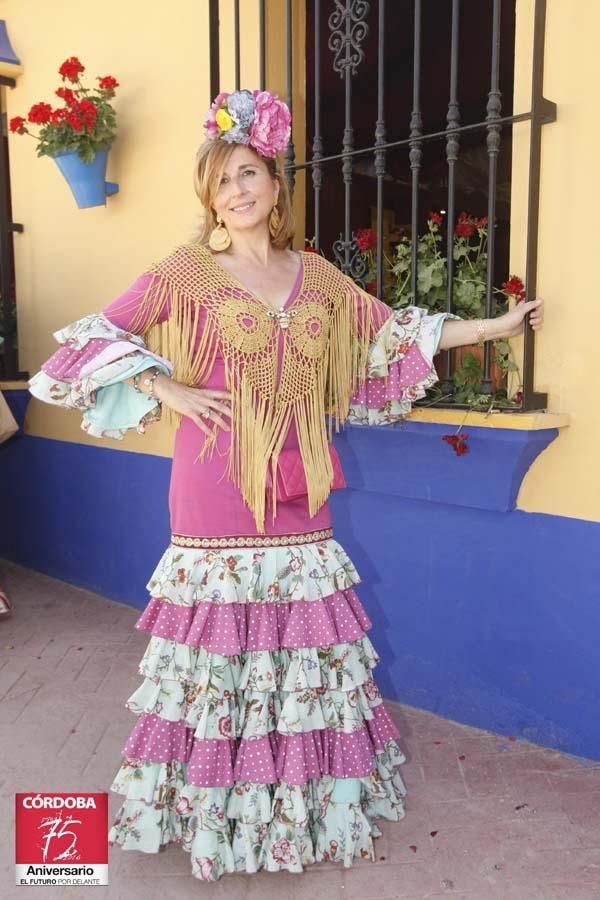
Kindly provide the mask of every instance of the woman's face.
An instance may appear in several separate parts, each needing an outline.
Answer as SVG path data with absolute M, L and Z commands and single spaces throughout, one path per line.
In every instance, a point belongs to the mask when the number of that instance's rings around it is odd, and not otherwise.
M 279 189 L 278 181 L 272 177 L 264 161 L 253 150 L 241 145 L 235 148 L 229 158 L 213 201 L 214 210 L 222 219 L 228 231 L 232 232 L 256 228 L 262 225 L 267 226 L 270 213 L 277 200 Z

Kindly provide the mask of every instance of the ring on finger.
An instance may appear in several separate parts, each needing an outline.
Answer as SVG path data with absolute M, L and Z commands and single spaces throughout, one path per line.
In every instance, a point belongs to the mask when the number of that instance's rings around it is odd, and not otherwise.
M 202 416 L 200 417 L 205 418 L 210 418 L 211 414 L 211 411 L 209 410 L 205 410 L 199 414 Z

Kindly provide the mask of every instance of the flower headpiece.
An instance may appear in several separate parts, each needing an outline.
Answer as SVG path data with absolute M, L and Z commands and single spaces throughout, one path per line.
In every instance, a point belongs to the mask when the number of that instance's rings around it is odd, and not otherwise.
M 291 115 L 288 106 L 275 95 L 267 91 L 253 90 L 242 90 L 231 93 L 221 92 L 216 97 L 206 115 L 204 125 L 208 139 L 214 140 L 221 139 L 231 143 L 237 143 L 249 146 L 263 156 L 273 158 L 287 146 L 290 136 Z

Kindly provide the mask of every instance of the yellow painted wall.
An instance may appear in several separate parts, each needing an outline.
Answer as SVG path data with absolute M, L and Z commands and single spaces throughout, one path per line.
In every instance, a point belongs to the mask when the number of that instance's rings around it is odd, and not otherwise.
M 53 91 L 62 83 L 56 69 L 67 56 L 77 55 L 86 67 L 87 84 L 93 84 L 96 75 L 113 74 L 121 84 L 116 97 L 118 136 L 109 158 L 107 179 L 120 183 L 120 194 L 107 200 L 107 206 L 79 211 L 52 159 L 37 157 L 32 139 L 10 134 L 11 177 L 14 220 L 24 224 L 24 234 L 15 236 L 15 246 L 21 367 L 34 373 L 56 347 L 51 333 L 68 322 L 99 309 L 126 288 L 152 262 L 193 236 L 201 211 L 191 183 L 194 153 L 204 134 L 202 124 L 210 100 L 208 16 L 208 0 L 179 0 L 177 7 L 140 0 L 104 0 L 100 13 L 84 13 L 78 0 L 43 5 L 35 0 L 3 0 L 1 14 L 7 21 L 11 42 L 24 67 L 15 89 L 3 91 L 3 106 L 9 116 L 25 115 L 33 102 L 54 102 Z M 80 414 L 50 407 L 32 399 L 27 418 L 27 431 L 31 434 L 113 448 L 167 455 L 171 453 L 173 432 L 166 424 L 154 425 L 143 437 L 132 433 L 121 442 L 89 438 L 80 428 Z M 259 82 L 259 29 L 258 0 L 240 0 L 241 87 L 256 87 Z M 281 39 L 285 0 L 269 0 L 268 86 L 286 96 L 284 44 Z M 221 0 L 221 89 L 235 90 L 234 1 Z M 294 119 L 297 150 L 304 157 L 303 63 L 296 67 L 298 114 Z M 297 7 L 295 33 L 303 35 L 303 16 Z
M 558 105 L 558 121 L 543 127 L 538 294 L 546 300 L 546 321 L 536 347 L 536 388 L 548 392 L 550 410 L 569 414 L 571 423 L 537 460 L 524 481 L 518 500 L 518 508 L 600 521 L 600 470 L 596 443 L 600 439 L 597 376 L 599 328 L 597 289 L 594 275 L 598 249 L 598 229 L 596 211 L 600 203 L 600 182 L 597 177 L 597 154 L 600 132 L 597 110 L 597 43 L 600 32 L 600 4 L 586 2 L 574 4 L 569 0 L 552 0 L 547 11 L 544 94 Z M 528 125 L 516 125 L 513 180 L 511 270 L 521 274 L 524 269 L 528 151 Z M 533 0 L 517 0 L 515 112 L 530 110 L 530 97 Z
M 52 159 L 36 157 L 34 141 L 25 136 L 10 135 L 11 182 L 14 220 L 24 225 L 24 234 L 15 236 L 20 364 L 32 374 L 57 347 L 51 333 L 68 322 L 99 309 L 125 289 L 152 262 L 167 254 L 174 246 L 191 238 L 200 219 L 200 208 L 192 186 L 194 152 L 203 138 L 203 117 L 210 103 L 208 20 L 208 1 L 180 0 L 175 6 L 138 0 L 105 0 L 96 12 L 76 0 L 64 0 L 59 4 L 41 4 L 36 0 L 3 0 L 1 14 L 7 21 L 11 42 L 24 67 L 14 90 L 5 89 L 3 100 L 9 117 L 26 114 L 34 101 L 54 102 L 53 91 L 62 83 L 56 69 L 70 55 L 77 55 L 86 67 L 85 83 L 93 84 L 96 75 L 113 74 L 120 83 L 115 102 L 119 134 L 109 157 L 107 179 L 120 183 L 120 192 L 103 207 L 79 210 Z M 173 436 L 166 424 L 155 425 L 143 436 L 131 434 L 124 441 L 94 440 L 81 431 L 79 413 L 63 411 L 31 400 L 26 429 L 32 434 L 114 448 L 169 455 Z M 242 0 L 242 76 L 257 79 L 258 18 L 256 14 L 257 0 Z M 233 89 L 233 74 L 225 57 L 222 88 Z M 223 0 L 223 29 L 227 29 L 228 3 Z
M 123 290 L 147 265 L 193 235 L 200 213 L 190 178 L 195 150 L 202 137 L 202 119 L 209 102 L 208 1 L 180 0 L 176 7 L 133 0 L 105 0 L 90 29 L 90 17 L 76 0 L 44 5 L 35 0 L 3 0 L 1 10 L 24 71 L 14 91 L 4 91 L 9 117 L 26 112 L 34 101 L 49 100 L 59 81 L 56 68 L 68 55 L 79 55 L 91 75 L 113 73 L 121 83 L 116 103 L 120 131 L 109 161 L 108 179 L 119 182 L 122 190 L 103 207 L 79 211 L 52 160 L 36 158 L 32 141 L 26 137 L 10 136 L 14 220 L 24 224 L 25 234 L 15 236 L 21 365 L 34 373 L 55 347 L 51 333 L 65 323 L 100 308 Z M 536 387 L 548 391 L 551 411 L 571 414 L 571 424 L 532 466 L 519 495 L 520 509 L 600 520 L 600 475 L 594 442 L 600 436 L 594 366 L 598 330 L 593 265 L 596 249 L 594 214 L 600 190 L 595 174 L 598 122 L 595 109 L 595 41 L 600 29 L 600 7 L 588 3 L 576 11 L 568 0 L 553 0 L 548 8 L 545 95 L 559 104 L 559 120 L 544 130 L 538 293 L 547 300 L 547 320 L 536 350 Z M 32 400 L 27 426 L 29 433 L 88 444 L 170 455 L 172 434 L 165 425 L 152 426 L 145 436 L 130 435 L 124 442 L 94 441 L 79 429 L 80 414 L 64 412 Z M 528 132 L 526 125 L 515 128 L 513 204 L 512 272 L 523 273 Z M 529 109 L 533 0 L 517 0 L 516 111 Z M 285 95 L 283 0 L 269 0 L 267 86 Z M 242 86 L 258 83 L 258 0 L 242 0 Z M 304 58 L 298 51 L 295 69 L 295 141 L 297 159 L 304 159 Z M 225 38 L 221 47 L 222 89 L 233 89 L 233 47 Z M 222 0 L 223 34 L 232 33 L 233 0 Z M 296 2 L 295 36 L 300 48 L 304 24 Z M 302 177 L 297 183 L 297 197 L 303 190 Z

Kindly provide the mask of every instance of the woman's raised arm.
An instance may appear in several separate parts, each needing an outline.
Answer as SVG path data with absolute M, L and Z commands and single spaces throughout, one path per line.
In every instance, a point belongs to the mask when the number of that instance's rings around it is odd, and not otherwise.
M 503 315 L 493 319 L 473 319 L 458 321 L 446 321 L 443 325 L 438 349 L 443 350 L 489 340 L 504 339 L 517 336 L 523 331 L 525 317 L 529 314 L 529 321 L 533 330 L 540 330 L 543 320 L 543 300 L 538 298 L 531 301 L 518 303 L 513 309 Z
M 516 336 L 522 332 L 524 320 L 528 314 L 532 329 L 539 330 L 543 319 L 543 303 L 541 299 L 519 303 L 511 310 L 498 318 L 461 320 L 458 316 L 446 313 L 430 313 L 427 309 L 415 306 L 393 309 L 365 292 L 348 277 L 347 282 L 355 289 L 359 323 L 370 322 L 370 342 L 367 355 L 366 380 L 360 386 L 352 399 L 348 421 L 355 424 L 375 425 L 392 424 L 404 418 L 410 411 L 414 402 L 424 397 L 427 389 L 440 380 L 432 360 L 438 351 L 485 341 Z

